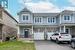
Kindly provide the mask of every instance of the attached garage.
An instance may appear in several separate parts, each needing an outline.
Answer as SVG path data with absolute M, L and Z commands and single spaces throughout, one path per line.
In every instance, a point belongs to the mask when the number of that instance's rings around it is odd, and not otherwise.
M 51 35 L 55 33 L 53 32 L 47 32 L 47 40 L 50 40 Z
M 37 32 L 35 33 L 34 34 L 34 40 L 44 40 L 44 32 Z
M 53 33 L 54 32 L 56 31 L 56 28 L 52 27 L 36 27 L 38 28 L 34 27 L 34 40 L 50 40 L 50 37 Z
M 54 32 L 47 32 L 45 35 L 44 32 L 36 32 L 38 33 L 34 33 L 34 40 L 46 40 L 44 39 L 50 40 L 50 38 L 53 33 Z M 47 39 L 46 37 L 47 34 Z

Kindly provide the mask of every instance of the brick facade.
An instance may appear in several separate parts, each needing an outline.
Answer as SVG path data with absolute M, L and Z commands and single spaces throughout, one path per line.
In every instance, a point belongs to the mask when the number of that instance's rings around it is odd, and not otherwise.
M 0 9 L 0 18 L 1 16 L 0 21 L 0 39 L 6 40 L 5 39 L 5 37 L 9 37 L 8 36 L 10 37 L 18 35 L 17 34 L 17 30 L 16 26 L 17 22 L 5 9 L 1 8 Z

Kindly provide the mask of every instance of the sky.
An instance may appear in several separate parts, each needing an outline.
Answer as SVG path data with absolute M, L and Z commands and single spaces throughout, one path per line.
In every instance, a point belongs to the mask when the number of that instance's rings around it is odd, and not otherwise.
M 75 0 L 8 0 L 8 9 L 6 9 L 13 17 L 14 15 L 14 19 L 15 17 L 18 21 L 18 17 L 17 13 L 20 11 L 25 7 L 26 7 L 31 11 L 34 13 L 48 13 L 52 12 L 50 13 L 60 12 L 66 9 L 69 10 L 75 10 Z

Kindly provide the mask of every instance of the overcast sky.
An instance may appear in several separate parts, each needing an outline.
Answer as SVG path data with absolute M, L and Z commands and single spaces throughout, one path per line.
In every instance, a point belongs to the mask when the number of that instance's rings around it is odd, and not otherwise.
M 18 16 L 17 18 L 17 13 L 25 7 L 27 7 L 30 11 L 34 12 L 43 13 L 41 12 L 46 13 L 52 12 L 53 14 L 55 12 L 59 12 L 65 9 L 71 10 L 75 10 L 75 0 L 8 0 L 9 5 L 8 6 L 8 10 L 17 20 Z

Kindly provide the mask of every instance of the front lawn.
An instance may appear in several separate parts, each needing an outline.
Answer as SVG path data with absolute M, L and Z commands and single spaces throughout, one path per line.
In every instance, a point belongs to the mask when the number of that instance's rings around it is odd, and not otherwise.
M 0 43 L 0 50 L 35 50 L 35 48 L 34 43 L 30 43 L 18 41 L 8 41 L 10 42 L 6 42 Z

